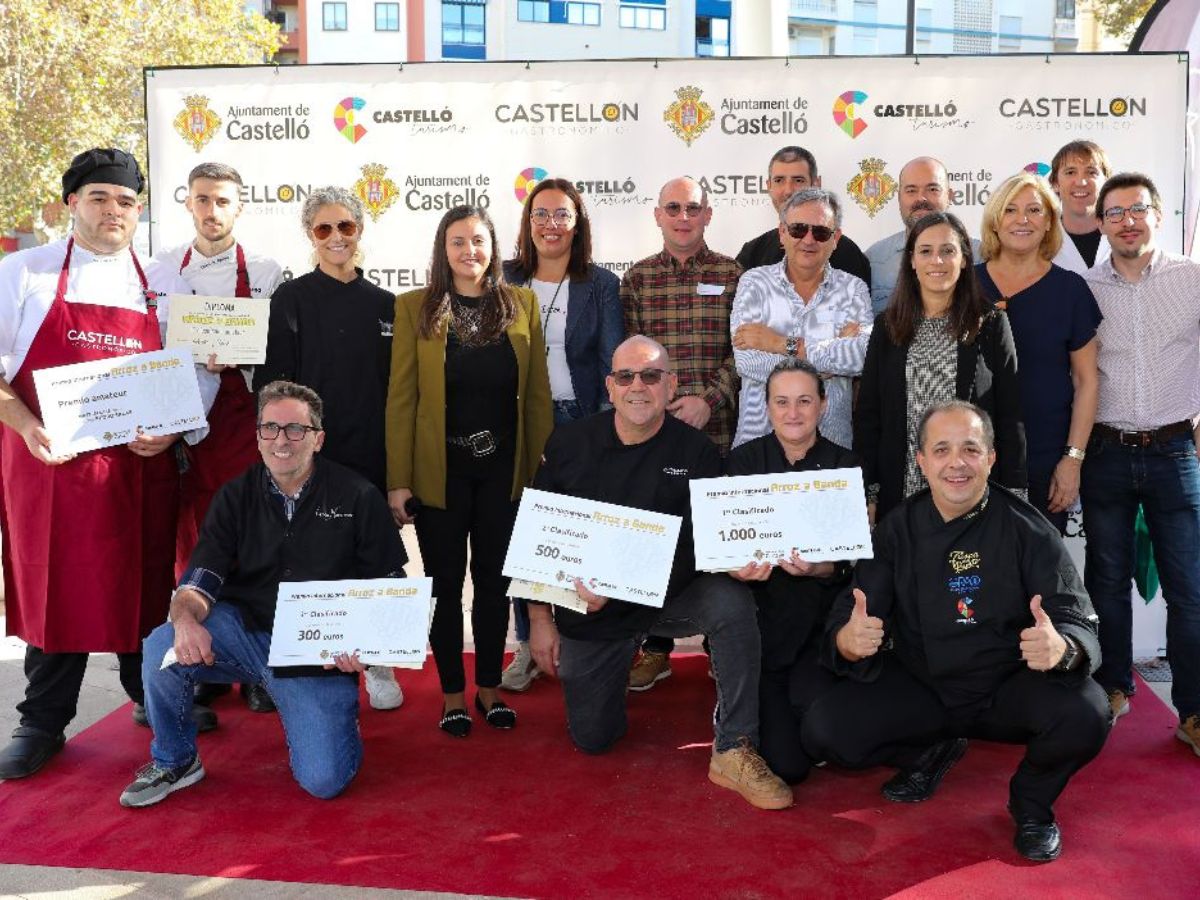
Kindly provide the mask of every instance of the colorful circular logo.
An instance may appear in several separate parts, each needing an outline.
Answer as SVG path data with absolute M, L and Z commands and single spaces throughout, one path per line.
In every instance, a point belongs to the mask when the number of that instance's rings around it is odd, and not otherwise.
M 514 195 L 519 202 L 523 203 L 530 192 L 539 182 L 547 177 L 547 171 L 539 167 L 528 167 L 520 172 L 514 181 Z
M 336 105 L 334 111 L 334 124 L 338 131 L 352 143 L 356 143 L 367 133 L 365 127 L 356 123 L 356 112 L 363 109 L 367 103 L 360 97 L 347 97 Z
M 276 193 L 278 198 L 281 202 L 291 202 L 295 196 L 295 191 L 293 187 L 285 184 L 279 186 Z
M 1051 170 L 1049 164 L 1039 161 L 1034 161 L 1024 166 L 1022 170 L 1045 178 L 1049 176 Z
M 1125 115 L 1128 111 L 1128 104 L 1126 100 L 1122 98 L 1116 98 L 1109 102 L 1109 110 L 1111 115 L 1119 117 Z
M 614 103 L 607 103 L 602 108 L 602 117 L 609 122 L 617 121 L 621 113 L 620 107 Z
M 857 106 L 865 101 L 868 96 L 864 91 L 850 90 L 841 94 L 835 101 L 832 112 L 834 121 L 850 138 L 856 138 L 868 127 L 866 122 L 857 117 Z

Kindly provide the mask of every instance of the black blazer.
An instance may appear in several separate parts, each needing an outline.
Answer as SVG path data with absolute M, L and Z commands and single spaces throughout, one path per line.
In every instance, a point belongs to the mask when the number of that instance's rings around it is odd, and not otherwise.
M 854 417 L 854 450 L 862 459 L 865 484 L 880 484 L 876 522 L 903 500 L 905 466 L 907 455 L 907 399 L 906 367 L 908 347 L 892 343 L 882 313 L 877 316 L 868 347 Z M 958 344 L 955 397 L 972 402 L 989 412 L 994 425 L 997 458 L 992 478 L 1009 489 L 1027 489 L 1025 437 L 1021 415 L 1016 352 L 1007 316 L 994 308 L 985 314 L 980 332 L 972 344 Z
M 566 352 L 575 398 L 585 416 L 598 412 L 607 401 L 605 378 L 610 370 L 613 353 L 625 337 L 624 321 L 619 296 L 620 279 L 609 270 L 590 263 L 588 279 L 580 281 L 572 278 L 568 286 L 566 333 Z M 514 259 L 503 263 L 504 277 L 510 283 L 528 287 L 529 279 L 521 278 Z

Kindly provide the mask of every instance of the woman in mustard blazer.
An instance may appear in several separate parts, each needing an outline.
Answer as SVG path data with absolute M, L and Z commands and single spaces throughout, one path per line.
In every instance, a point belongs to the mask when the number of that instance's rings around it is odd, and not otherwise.
M 461 602 L 469 538 L 474 595 L 472 618 L 476 655 L 474 705 L 491 727 L 514 728 L 517 714 L 497 697 L 508 622 L 507 584 L 501 573 L 521 490 L 531 481 L 552 426 L 552 408 L 545 349 L 537 302 L 531 291 L 504 284 L 493 224 L 483 208 L 461 205 L 445 213 L 434 239 L 428 287 L 400 295 L 396 302 L 386 426 L 389 503 L 398 525 L 414 522 L 425 570 L 432 579 L 436 606 L 430 638 L 445 700 L 439 727 L 455 737 L 467 737 L 472 721 L 466 706 Z M 416 514 L 410 501 L 415 497 L 422 503 Z

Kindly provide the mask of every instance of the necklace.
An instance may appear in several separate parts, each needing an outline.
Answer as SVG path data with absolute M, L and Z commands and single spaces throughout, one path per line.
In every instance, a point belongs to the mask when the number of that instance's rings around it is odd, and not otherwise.
M 461 343 L 465 346 L 474 346 L 481 343 L 480 338 L 482 327 L 482 302 L 479 306 L 471 307 L 461 302 L 452 294 L 451 301 L 452 325 Z

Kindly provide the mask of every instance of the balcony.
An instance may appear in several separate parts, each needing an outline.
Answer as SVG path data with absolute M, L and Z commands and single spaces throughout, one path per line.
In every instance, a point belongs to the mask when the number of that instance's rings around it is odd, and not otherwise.
M 1056 17 L 1054 27 L 1054 37 L 1056 41 L 1073 41 L 1077 40 L 1076 22 L 1075 18 Z
M 790 0 L 789 18 L 816 18 L 837 19 L 837 0 Z
M 290 31 L 282 31 L 279 33 L 280 43 L 279 54 L 291 54 L 298 53 L 300 48 L 299 35 L 299 30 L 294 30 Z

